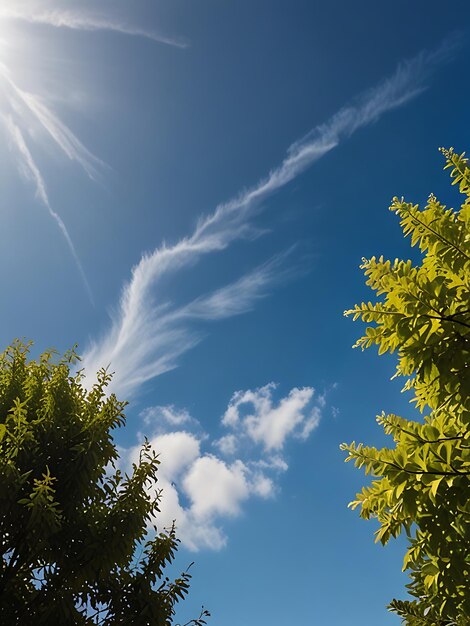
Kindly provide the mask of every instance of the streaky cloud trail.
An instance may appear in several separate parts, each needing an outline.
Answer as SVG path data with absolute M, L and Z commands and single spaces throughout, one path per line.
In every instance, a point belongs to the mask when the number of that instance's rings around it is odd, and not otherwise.
M 63 122 L 36 96 L 20 88 L 13 79 L 9 70 L 4 64 L 0 62 L 0 74 L 1 86 L 5 97 L 0 115 L 10 139 L 10 146 L 16 151 L 21 163 L 21 168 L 26 177 L 34 183 L 36 188 L 36 196 L 47 209 L 50 215 L 54 219 L 67 243 L 68 247 L 76 265 L 90 302 L 94 307 L 94 300 L 90 285 L 71 237 L 62 219 L 52 207 L 47 192 L 45 181 L 39 167 L 33 158 L 24 135 L 23 128 L 31 129 L 33 122 L 50 137 L 55 145 L 68 159 L 77 163 L 91 179 L 98 180 L 99 172 L 107 166 L 89 151 Z
M 129 25 L 112 17 L 87 12 L 83 10 L 74 10 L 59 8 L 44 9 L 41 5 L 24 6 L 22 10 L 16 2 L 15 7 L 4 7 L 0 9 L 0 19 L 23 21 L 28 23 L 80 31 L 106 31 L 113 32 L 118 34 L 146 38 L 158 43 L 184 49 L 189 46 L 188 42 L 181 38 L 167 36 L 150 29 Z
M 43 137 L 35 130 L 40 129 L 53 143 L 60 153 L 83 169 L 89 178 L 96 181 L 107 165 L 86 148 L 71 130 L 38 95 L 20 87 L 16 81 L 11 67 L 6 67 L 3 58 L 0 62 L 0 88 L 4 97 L 1 102 L 0 117 L 3 121 L 10 139 L 11 146 L 16 150 L 22 164 L 22 170 L 35 185 L 37 197 L 48 210 L 51 217 L 55 220 L 65 239 L 76 264 L 91 302 L 93 303 L 93 296 L 79 257 L 69 233 L 62 219 L 52 208 L 47 194 L 45 181 L 38 165 L 34 160 L 25 138 L 26 130 L 36 142 L 42 143 Z M 2 0 L 0 11 L 0 22 L 13 21 L 81 31 L 108 31 L 120 34 L 146 38 L 164 44 L 181 48 L 187 47 L 187 42 L 180 39 L 165 36 L 145 28 L 130 26 L 111 15 L 103 15 L 86 11 L 83 5 L 73 10 L 55 6 L 55 2 L 50 0 Z M 10 42 L 9 31 L 5 31 L 5 43 Z
M 22 125 L 27 122 L 26 113 L 30 114 L 33 118 L 49 136 L 60 150 L 69 160 L 77 162 L 91 179 L 96 180 L 100 170 L 107 166 L 86 148 L 73 133 L 53 112 L 39 97 L 20 88 L 13 79 L 10 72 L 6 66 L 0 63 L 0 76 L 4 79 L 3 83 L 7 88 L 10 105 Z
M 20 158 L 21 169 L 26 177 L 35 185 L 37 197 L 49 212 L 49 214 L 56 223 L 66 241 L 86 290 L 91 303 L 94 305 L 93 295 L 81 262 L 69 233 L 62 219 L 52 208 L 47 192 L 45 183 L 40 171 L 35 162 L 19 127 L 18 128 L 10 117 L 3 116 L 4 125 L 7 130 L 12 146 L 17 152 Z
M 179 357 L 199 343 L 203 337 L 202 333 L 193 327 L 198 322 L 221 320 L 252 310 L 256 302 L 265 297 L 269 287 L 288 277 L 291 273 L 282 266 L 292 250 L 287 250 L 231 283 L 178 307 L 166 302 L 158 306 L 153 306 L 151 302 L 147 302 L 139 314 L 125 320 L 125 325 L 120 318 L 114 320 L 111 331 L 100 342 L 90 345 L 83 357 L 81 364 L 87 373 L 95 372 L 104 366 L 110 365 L 114 375 L 109 388 L 128 398 L 132 397 L 145 382 L 177 367 Z M 88 385 L 95 381 L 87 379 Z
M 111 320 L 111 325 L 101 338 L 91 343 L 84 354 L 83 365 L 90 373 L 108 364 L 115 373 L 112 387 L 129 396 L 135 394 L 144 383 L 176 366 L 180 356 L 199 342 L 200 337 L 191 329 L 189 322 L 182 326 L 181 311 L 168 310 L 169 304 L 155 305 L 158 283 L 160 278 L 194 265 L 204 255 L 222 251 L 237 239 L 254 237 L 256 233 L 250 220 L 263 209 L 262 202 L 286 185 L 360 129 L 376 122 L 386 113 L 404 105 L 427 89 L 425 82 L 438 67 L 451 58 L 456 46 L 455 41 L 447 40 L 434 50 L 421 52 L 416 56 L 400 64 L 392 75 L 361 95 L 349 105 L 342 108 L 324 124 L 318 126 L 288 148 L 286 156 L 280 165 L 271 170 L 267 177 L 229 201 L 218 205 L 212 213 L 200 219 L 193 233 L 171 246 L 162 245 L 149 254 L 145 254 L 132 270 L 130 280 L 123 288 L 118 308 Z M 252 281 L 242 279 L 235 291 L 240 298 L 244 285 L 250 284 L 250 297 L 246 299 L 248 309 L 256 296 Z M 217 315 L 210 316 L 208 303 L 216 300 L 206 299 L 199 316 L 208 319 L 217 319 Z M 260 289 L 264 289 L 274 280 L 271 274 L 256 285 Z M 226 306 L 226 316 L 243 312 Z M 188 309 L 194 311 L 196 306 L 193 302 Z

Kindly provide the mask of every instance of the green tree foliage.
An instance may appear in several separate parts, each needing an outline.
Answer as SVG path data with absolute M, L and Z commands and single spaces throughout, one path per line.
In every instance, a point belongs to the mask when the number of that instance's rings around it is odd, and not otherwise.
M 394 440 L 394 447 L 378 449 L 360 444 L 342 445 L 350 460 L 373 477 L 371 484 L 365 487 L 350 506 L 359 507 L 362 518 L 376 518 L 380 524 L 375 538 L 385 544 L 405 530 L 409 542 L 403 567 L 410 575 L 409 593 L 416 599 L 409 601 L 393 601 L 390 606 L 410 626 L 470 625 L 470 488 L 470 188 L 470 169 L 465 155 L 442 149 L 453 183 L 457 185 L 465 200 L 459 210 L 447 209 L 431 194 L 424 210 L 395 197 L 390 208 L 399 216 L 404 233 L 421 250 L 421 262 L 416 266 L 410 261 L 376 259 L 364 260 L 362 265 L 369 285 L 380 297 L 377 303 L 363 303 L 344 313 L 373 324 L 365 329 L 365 335 L 355 344 L 363 349 L 377 344 L 379 353 L 396 352 L 398 359 L 396 376 L 406 376 L 405 390 L 413 392 L 412 401 L 424 416 L 422 420 L 410 420 L 394 415 L 381 415 L 376 420 Z
M 149 535 L 147 529 L 153 515 L 158 509 L 158 500 L 149 496 L 146 487 L 155 482 L 158 460 L 147 443 L 143 446 L 139 460 L 128 475 L 115 468 L 118 455 L 110 431 L 124 424 L 124 403 L 104 393 L 110 376 L 101 370 L 93 388 L 87 392 L 82 385 L 82 373 L 72 374 L 70 369 L 77 359 L 72 351 L 57 361 L 52 353 L 44 353 L 38 361 L 29 360 L 29 346 L 17 341 L 0 356 L 0 535 L 2 558 L 0 577 L 0 624 L 11 625 L 148 625 L 165 626 L 173 623 L 175 604 L 187 593 L 190 575 L 186 572 L 172 582 L 164 574 L 165 566 L 173 560 L 177 543 L 174 528 Z M 191 624 L 204 623 L 205 611 Z

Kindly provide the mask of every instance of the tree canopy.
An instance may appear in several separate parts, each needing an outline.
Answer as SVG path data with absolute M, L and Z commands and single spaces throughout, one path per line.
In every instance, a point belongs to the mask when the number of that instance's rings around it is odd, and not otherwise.
M 398 215 L 404 233 L 421 252 L 421 261 L 417 264 L 404 260 L 364 259 L 361 266 L 367 278 L 367 283 L 380 298 L 376 303 L 363 303 L 344 313 L 371 324 L 355 345 L 364 349 L 377 344 L 379 354 L 396 352 L 398 361 L 396 375 L 407 378 L 404 389 L 413 393 L 412 401 L 424 416 L 420 421 L 382 413 L 376 420 L 393 439 L 393 447 L 380 449 L 359 444 L 342 445 L 350 460 L 374 477 L 349 506 L 359 507 L 362 518 L 376 518 L 380 524 L 375 537 L 384 544 L 405 530 L 409 546 L 403 561 L 411 579 L 408 589 L 414 601 L 393 600 L 389 608 L 399 614 L 408 626 L 468 625 L 470 621 L 470 488 L 470 173 L 470 169 L 465 155 L 442 149 L 453 184 L 457 185 L 464 199 L 459 210 L 448 209 L 431 193 L 425 209 L 394 197 L 390 209 Z
M 118 453 L 112 437 L 112 430 L 123 425 L 125 403 L 105 393 L 110 376 L 104 370 L 98 373 L 96 384 L 88 392 L 82 384 L 82 373 L 71 374 L 76 357 L 73 351 L 58 359 L 51 351 L 36 360 L 29 360 L 29 346 L 17 341 L 0 356 L 0 534 L 2 558 L 0 576 L 0 622 L 4 624 L 117 625 L 172 625 L 176 603 L 187 594 L 190 576 L 187 571 L 174 581 L 164 576 L 165 566 L 173 560 L 178 542 L 173 528 L 148 533 L 148 526 L 158 508 L 158 499 L 150 497 L 146 487 L 156 480 L 158 460 L 148 444 L 143 445 L 140 456 L 129 475 L 117 468 Z M 203 624 L 207 612 L 203 611 L 194 624 Z

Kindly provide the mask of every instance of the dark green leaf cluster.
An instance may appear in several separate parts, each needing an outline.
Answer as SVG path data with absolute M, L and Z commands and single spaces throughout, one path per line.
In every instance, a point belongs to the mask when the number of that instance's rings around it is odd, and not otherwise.
M 71 625 L 168 625 L 172 623 L 176 603 L 187 593 L 190 575 L 186 572 L 173 582 L 164 576 L 165 566 L 173 560 L 177 544 L 174 528 L 148 535 L 148 528 L 154 513 L 158 510 L 158 499 L 149 495 L 148 486 L 155 484 L 158 460 L 147 442 L 142 448 L 139 459 L 128 476 L 116 468 L 117 452 L 111 432 L 124 423 L 124 403 L 105 393 L 110 376 L 104 370 L 98 373 L 96 383 L 89 392 L 82 386 L 82 373 L 72 374 L 71 369 L 77 358 L 73 351 L 58 360 L 53 353 L 44 353 L 37 362 L 29 359 L 29 346 L 17 341 L 0 356 L 0 535 L 2 558 L 0 576 L 0 624 Z
M 422 261 L 417 267 L 410 261 L 387 261 L 382 258 L 362 261 L 367 283 L 382 298 L 376 303 L 363 303 L 344 313 L 374 325 L 366 328 L 365 335 L 355 344 L 363 349 L 377 344 L 379 353 L 396 352 L 398 358 L 397 375 L 406 377 L 405 389 L 413 392 L 413 401 L 421 413 L 427 412 L 422 421 L 409 420 L 393 415 L 382 415 L 376 418 L 387 434 L 393 437 L 395 447 L 379 449 L 353 443 L 341 447 L 356 464 L 374 477 L 351 504 L 366 519 L 377 518 L 380 525 L 375 537 L 384 544 L 405 529 L 410 545 L 404 560 L 404 568 L 410 575 L 409 591 L 417 599 L 412 602 L 393 601 L 390 608 L 401 616 L 408 626 L 470 624 L 470 481 L 470 169 L 464 154 L 458 155 L 452 150 L 442 150 L 454 184 L 458 184 L 464 200 L 459 210 L 447 209 L 432 194 L 424 209 L 394 197 L 391 208 L 400 218 L 403 231 L 422 252 Z

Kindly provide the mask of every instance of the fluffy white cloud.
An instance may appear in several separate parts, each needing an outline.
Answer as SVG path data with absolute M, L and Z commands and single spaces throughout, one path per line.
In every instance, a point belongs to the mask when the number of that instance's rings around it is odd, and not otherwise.
M 257 461 L 252 462 L 252 466 L 260 469 L 261 470 L 281 472 L 284 472 L 288 470 L 288 464 L 282 456 L 276 455 L 271 455 L 265 459 L 264 458 Z
M 313 387 L 293 388 L 276 406 L 273 401 L 273 393 L 276 387 L 275 383 L 270 383 L 256 390 L 239 391 L 234 394 L 224 415 L 222 421 L 224 425 L 243 433 L 254 442 L 263 445 L 266 451 L 281 450 L 289 436 L 295 436 L 305 440 L 320 421 L 320 408 L 316 406 L 309 408 L 314 395 Z M 242 414 L 248 409 L 248 414 Z
M 150 489 L 155 496 L 161 491 L 160 511 L 154 521 L 159 528 L 170 527 L 175 520 L 179 537 L 189 550 L 220 549 L 225 546 L 227 540 L 223 526 L 223 519 L 237 517 L 249 499 L 254 497 L 266 499 L 274 496 L 278 490 L 278 475 L 289 468 L 280 451 L 289 437 L 305 440 L 318 423 L 326 398 L 320 395 L 313 405 L 314 391 L 312 387 L 294 388 L 276 403 L 273 398 L 277 386 L 273 382 L 258 389 L 235 392 L 221 420 L 221 428 L 229 428 L 230 432 L 211 441 L 202 431 L 201 426 L 185 409 L 180 409 L 172 405 L 149 407 L 140 413 L 145 424 L 157 432 L 148 440 L 161 461 L 157 484 Z M 121 453 L 121 457 L 129 463 L 138 461 L 140 448 L 137 446 Z M 204 444 L 211 450 L 218 449 L 218 454 L 203 451 Z
M 172 405 L 156 406 L 148 407 L 141 412 L 140 415 L 146 425 L 151 426 L 166 425 L 179 426 L 192 423 L 194 421 L 186 409 L 180 409 Z
M 252 482 L 252 487 L 253 493 L 265 499 L 270 497 L 274 495 L 275 491 L 275 485 L 272 479 L 260 472 L 255 474 Z
M 230 456 L 235 454 L 237 450 L 238 446 L 238 442 L 237 437 L 233 434 L 228 434 L 214 441 L 213 445 L 217 447 L 221 453 L 225 456 Z
M 150 442 L 153 449 L 159 456 L 161 463 L 158 476 L 158 482 L 149 489 L 155 497 L 161 490 L 160 510 L 154 521 L 160 528 L 169 528 L 175 520 L 178 531 L 178 535 L 185 546 L 191 550 L 198 550 L 204 548 L 219 550 L 226 544 L 226 536 L 219 524 L 223 518 L 240 515 L 242 503 L 252 496 L 267 498 L 274 494 L 274 486 L 270 478 L 264 475 L 260 468 L 252 469 L 240 459 L 230 464 L 215 456 L 200 453 L 201 441 L 193 434 L 181 430 L 152 438 Z M 127 451 L 127 463 L 138 462 L 140 447 L 137 446 Z
M 196 518 L 210 518 L 215 515 L 232 516 L 239 514 L 241 502 L 247 498 L 250 492 L 250 486 L 247 479 L 248 469 L 242 461 L 238 460 L 229 466 L 222 460 L 214 456 L 206 455 L 196 460 L 184 480 L 184 489 L 191 502 L 191 509 Z
M 200 442 L 193 434 L 183 431 L 178 431 L 154 437 L 150 442 L 155 451 L 159 454 L 159 458 L 161 462 L 160 471 L 161 475 L 171 481 L 175 480 L 200 456 Z

